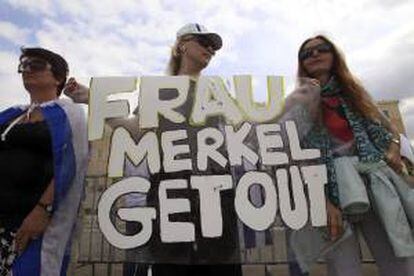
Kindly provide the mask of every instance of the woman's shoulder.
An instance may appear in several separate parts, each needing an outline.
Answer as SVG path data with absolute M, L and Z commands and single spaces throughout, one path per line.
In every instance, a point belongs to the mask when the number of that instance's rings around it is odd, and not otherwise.
M 17 106 L 10 107 L 0 111 L 0 124 L 3 124 L 12 119 L 18 116 L 22 113 L 27 109 L 27 106 L 19 105 L 15 105 Z

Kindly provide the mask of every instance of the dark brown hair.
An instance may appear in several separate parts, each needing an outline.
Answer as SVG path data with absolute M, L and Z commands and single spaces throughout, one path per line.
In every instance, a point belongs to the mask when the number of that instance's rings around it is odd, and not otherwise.
M 61 96 L 60 95 L 65 85 L 67 77 L 69 70 L 68 65 L 65 59 L 61 56 L 49 50 L 42 48 L 25 48 L 21 47 L 21 54 L 19 59 L 21 62 L 23 58 L 28 57 L 37 57 L 45 60 L 50 63 L 52 72 L 56 80 L 61 81 L 57 88 L 57 96 Z

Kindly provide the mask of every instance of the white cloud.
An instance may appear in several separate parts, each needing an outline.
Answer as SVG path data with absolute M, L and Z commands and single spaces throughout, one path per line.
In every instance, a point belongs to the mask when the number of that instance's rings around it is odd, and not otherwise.
M 70 23 L 62 24 L 50 20 L 45 22 L 45 28 L 37 32 L 36 35 L 39 44 L 63 54 L 70 64 L 73 73 L 81 76 L 100 75 L 143 74 L 143 72 L 154 71 L 154 69 L 160 66 L 159 57 L 164 57 L 168 51 L 168 47 L 155 45 L 142 41 L 127 41 L 115 32 L 106 31 L 101 33 L 87 32 L 83 32 L 82 29 L 86 24 L 73 27 Z M 84 35 L 79 35 L 82 31 Z
M 30 14 L 29 18 L 36 18 L 36 29 L 23 29 L 13 23 L 5 21 L 0 21 L 0 36 L 17 44 L 26 39 L 33 32 L 35 39 L 30 44 L 43 46 L 59 52 L 69 61 L 72 75 L 83 77 L 98 75 L 118 75 L 163 74 L 169 55 L 169 47 L 173 44 L 176 30 L 187 22 L 198 22 L 223 36 L 224 44 L 205 73 L 229 75 L 243 73 L 259 75 L 280 74 L 291 76 L 295 74 L 297 48 L 304 39 L 321 31 L 330 35 L 345 53 L 352 72 L 363 79 L 364 83 L 377 99 L 402 99 L 401 108 L 410 134 L 414 139 L 414 125 L 410 125 L 414 108 L 411 97 L 413 93 L 410 83 L 414 78 L 414 29 L 411 24 L 414 11 L 414 3 L 410 1 L 371 0 L 351 1 L 342 0 L 332 1 L 316 0 L 312 1 L 270 0 L 197 0 L 193 1 L 157 0 L 131 0 L 53 1 L 7 0 L 10 5 L 21 12 Z M 17 57 L 3 50 L 0 54 L 1 73 L 15 73 Z
M 2 83 L 1 90 L 2 94 L 0 104 L 0 110 L 2 110 L 13 105 L 27 103 L 29 102 L 29 98 L 27 93 L 24 89 L 20 76 L 16 74 L 12 75 L 6 74 L 8 75 L 0 75 L 0 83 Z
M 17 72 L 18 61 L 18 57 L 15 53 L 4 51 L 0 51 L 0 73 L 1 75 L 5 74 L 7 75 L 11 75 Z M 2 87 L 3 85 L 5 83 L 2 83 Z
M 73 73 L 83 76 L 94 75 L 106 75 L 152 73 L 163 74 L 170 51 L 169 47 L 173 44 L 176 30 L 186 22 L 200 22 L 206 25 L 212 30 L 220 32 L 225 41 L 225 46 L 221 53 L 221 60 L 216 59 L 212 64 L 212 68 L 216 68 L 228 60 L 237 61 L 238 52 L 231 49 L 237 49 L 236 40 L 244 33 L 255 26 L 256 22 L 250 18 L 240 15 L 231 3 L 226 4 L 215 1 L 206 1 L 194 2 L 189 5 L 183 2 L 155 1 L 86 1 L 88 2 L 76 0 L 55 2 L 54 8 L 62 17 L 48 17 L 42 20 L 40 29 L 35 31 L 36 40 L 35 44 L 52 49 L 62 54 L 69 60 Z M 21 2 L 18 6 L 27 8 L 28 4 Z M 186 10 L 193 10 L 193 13 L 187 13 Z
M 5 0 L 8 4 L 15 8 L 20 9 L 21 9 L 35 15 L 46 15 L 53 16 L 55 13 L 54 5 L 52 0 L 39 0 L 35 1 L 29 0 Z
M 30 31 L 26 28 L 21 28 L 18 26 L 9 22 L 5 21 L 0 21 L 0 37 L 9 41 L 16 45 L 24 45 L 27 41 L 28 36 Z
M 359 67 L 367 85 L 378 99 L 404 99 L 414 94 L 414 89 L 412 84 L 414 77 L 414 72 L 412 69 L 414 65 L 414 27 L 410 28 L 402 28 L 397 30 L 379 41 L 364 51 L 365 59 L 360 59 L 361 63 Z

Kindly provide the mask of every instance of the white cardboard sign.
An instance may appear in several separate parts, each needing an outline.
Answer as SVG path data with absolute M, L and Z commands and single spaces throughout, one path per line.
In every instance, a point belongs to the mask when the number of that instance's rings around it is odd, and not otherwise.
M 101 196 L 98 208 L 99 227 L 106 238 L 113 246 L 123 249 L 137 248 L 146 244 L 155 234 L 164 243 L 181 243 L 194 242 L 198 238 L 215 238 L 223 236 L 223 227 L 226 223 L 222 208 L 222 194 L 234 189 L 234 209 L 241 223 L 256 231 L 263 231 L 272 226 L 278 212 L 287 227 L 300 230 L 309 220 L 313 226 L 324 226 L 327 222 L 324 191 L 327 180 L 326 166 L 318 161 L 321 156 L 319 149 L 302 149 L 295 120 L 278 121 L 284 111 L 284 96 L 283 77 L 269 76 L 267 89 L 268 101 L 262 104 L 253 102 L 252 76 L 236 76 L 232 78 L 234 91 L 230 91 L 224 80 L 219 77 L 200 77 L 194 89 L 190 89 L 192 83 L 188 77 L 165 77 L 143 76 L 142 77 L 92 78 L 91 85 L 89 111 L 89 141 L 96 141 L 103 138 L 104 125 L 114 118 L 125 118 L 131 115 L 127 100 L 109 101 L 107 96 L 139 90 L 138 108 L 135 117 L 140 134 L 132 133 L 122 125 L 113 130 L 107 167 L 107 176 L 116 180 Z M 111 213 L 118 199 L 133 193 L 147 194 L 154 186 L 158 205 L 123 207 L 115 211 L 121 220 L 139 222 L 142 226 L 141 230 L 133 235 L 123 234 L 111 220 Z M 188 190 L 196 193 L 199 212 L 199 226 L 190 221 L 175 221 L 170 219 L 173 214 L 192 214 L 192 198 L 167 196 L 172 191 Z M 148 169 L 148 176 L 132 176 L 125 173 L 126 159 L 133 166 L 145 165 Z M 249 190 L 258 185 L 263 193 L 262 205 L 253 204 L 249 197 Z M 248 170 L 237 180 L 232 173 L 234 168 L 243 166 L 247 163 L 256 170 Z M 158 183 L 151 183 L 151 175 L 175 174 L 179 176 L 174 179 L 164 179 Z M 174 96 L 167 100 L 160 99 L 160 91 L 168 89 Z M 180 112 L 180 108 L 191 100 L 191 112 L 186 115 Z M 215 174 L 210 169 L 212 164 L 228 173 Z M 160 120 L 166 121 L 178 127 L 163 129 Z M 221 118 L 218 124 L 207 125 L 208 118 Z M 180 178 L 181 173 L 192 176 Z M 195 229 L 202 229 L 198 235 Z M 154 225 L 154 221 L 158 221 L 160 225 Z M 139 140 L 132 138 L 140 136 Z

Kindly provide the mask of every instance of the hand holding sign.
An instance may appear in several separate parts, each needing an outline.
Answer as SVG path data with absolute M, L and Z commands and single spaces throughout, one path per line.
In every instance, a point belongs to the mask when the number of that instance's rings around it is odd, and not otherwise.
M 83 103 L 87 104 L 89 100 L 89 88 L 84 85 L 77 82 L 75 78 L 71 77 L 73 78 L 69 78 L 69 79 L 65 86 L 63 90 L 64 94 L 70 98 L 76 103 Z

